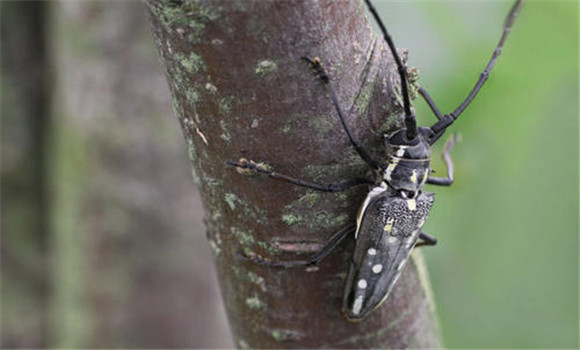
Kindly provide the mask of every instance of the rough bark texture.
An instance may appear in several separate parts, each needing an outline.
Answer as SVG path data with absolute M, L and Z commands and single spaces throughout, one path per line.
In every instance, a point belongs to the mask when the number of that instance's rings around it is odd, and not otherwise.
M 350 324 L 341 314 L 341 299 L 347 266 L 354 243 L 351 236 L 316 268 L 287 270 L 264 267 L 241 261 L 236 256 L 253 253 L 275 259 L 294 259 L 312 254 L 336 231 L 354 220 L 358 205 L 365 196 L 365 188 L 334 194 L 319 193 L 258 176 L 245 176 L 226 166 L 226 160 L 244 157 L 266 164 L 278 172 L 316 182 L 335 182 L 359 176 L 373 176 L 352 148 L 340 124 L 327 91 L 300 60 L 300 56 L 320 57 L 329 71 L 348 120 L 358 138 L 380 158 L 383 151 L 381 135 L 400 127 L 400 98 L 397 91 L 398 83 L 391 56 L 382 41 L 373 34 L 365 15 L 363 4 L 357 1 L 166 1 L 148 0 L 147 4 L 151 15 L 151 26 L 161 58 L 166 68 L 175 110 L 189 148 L 195 181 L 201 190 L 208 237 L 215 254 L 222 293 L 236 345 L 242 348 L 380 348 L 437 347 L 441 345 L 424 269 L 416 256 L 407 266 L 387 302 L 363 322 Z

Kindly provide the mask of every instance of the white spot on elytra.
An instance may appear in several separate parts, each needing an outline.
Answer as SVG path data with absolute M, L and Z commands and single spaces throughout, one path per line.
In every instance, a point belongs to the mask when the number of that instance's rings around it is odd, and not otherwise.
M 381 264 L 377 264 L 372 267 L 372 271 L 376 274 L 380 273 L 382 271 L 383 267 Z
M 415 211 L 416 209 L 416 203 L 415 199 L 409 199 L 407 200 L 408 208 L 411 211 Z
M 367 286 L 367 281 L 364 279 L 360 279 L 357 284 L 358 288 L 363 289 L 365 289 Z
M 364 297 L 363 295 L 359 295 L 355 300 L 353 305 L 352 312 L 354 315 L 358 315 L 359 314 L 362 307 L 362 305 Z
M 398 238 L 394 236 L 389 236 L 388 238 L 388 242 L 391 244 L 397 243 L 398 242 Z
M 374 248 L 369 248 L 367 252 L 368 254 L 373 256 L 377 254 L 377 250 Z

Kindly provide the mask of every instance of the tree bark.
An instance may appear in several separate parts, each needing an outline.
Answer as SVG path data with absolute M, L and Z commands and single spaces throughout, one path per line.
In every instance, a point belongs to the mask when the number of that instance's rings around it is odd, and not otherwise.
M 48 112 L 50 108 L 49 94 L 52 81 L 49 71 L 49 62 L 46 41 L 46 15 L 47 3 L 40 1 L 19 2 L 14 1 L 1 3 L 1 84 L 2 88 L 1 101 L 2 128 L 1 147 L 2 170 L 1 197 L 2 236 L 1 253 L 2 280 L 1 293 L 2 314 L 1 331 L 2 337 L 0 347 L 5 348 L 42 348 L 48 346 L 48 340 L 50 273 L 50 243 L 48 231 L 47 198 L 49 191 L 46 179 L 48 168 L 47 136 L 49 132 L 50 116 Z
M 335 194 L 319 193 L 260 176 L 245 176 L 225 164 L 227 159 L 237 160 L 243 157 L 264 163 L 281 173 L 319 183 L 337 182 L 358 177 L 374 178 L 352 147 L 341 126 L 326 89 L 300 60 L 301 56 L 320 57 L 334 82 L 340 101 L 356 137 L 379 158 L 383 155 L 382 134 L 402 127 L 398 79 L 392 58 L 385 45 L 371 30 L 361 1 L 311 1 L 147 0 L 151 26 L 173 97 L 173 105 L 189 149 L 195 181 L 202 194 L 208 238 L 215 255 L 221 290 L 236 344 L 241 348 L 382 348 L 437 347 L 441 345 L 425 270 L 416 254 L 405 270 L 386 303 L 361 323 L 350 323 L 340 314 L 343 285 L 354 242 L 351 236 L 315 268 L 275 269 L 243 261 L 238 256 L 253 254 L 276 260 L 291 260 L 310 256 L 335 232 L 353 221 L 357 210 L 366 193 L 363 188 Z
M 54 63 L 54 109 L 49 151 L 51 169 L 51 250 L 53 266 L 49 332 L 52 338 L 46 347 L 65 348 L 202 348 L 231 346 L 228 340 L 220 340 L 227 331 L 212 267 L 210 249 L 202 244 L 205 240 L 198 193 L 192 185 L 189 163 L 182 161 L 187 155 L 182 146 L 179 128 L 173 122 L 168 91 L 158 62 L 142 4 L 135 1 L 50 2 L 52 8 L 50 17 L 51 59 Z

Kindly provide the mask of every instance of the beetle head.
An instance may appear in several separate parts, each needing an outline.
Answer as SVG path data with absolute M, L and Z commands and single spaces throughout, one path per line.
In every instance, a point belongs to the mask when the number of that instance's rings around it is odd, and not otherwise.
M 430 146 L 428 140 L 432 132 L 429 128 L 420 128 L 417 136 L 411 140 L 407 139 L 406 128 L 385 136 L 386 151 L 388 159 L 388 162 L 383 174 L 384 180 L 393 188 L 397 190 L 404 190 L 416 194 L 424 185 L 430 172 Z

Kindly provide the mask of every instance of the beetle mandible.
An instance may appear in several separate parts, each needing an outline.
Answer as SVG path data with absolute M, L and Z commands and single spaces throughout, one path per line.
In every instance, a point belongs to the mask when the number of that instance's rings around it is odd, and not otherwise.
M 358 212 L 356 222 L 335 233 L 322 249 L 308 260 L 288 261 L 273 261 L 254 255 L 246 258 L 254 262 L 273 267 L 299 267 L 314 265 L 320 261 L 349 234 L 354 232 L 356 243 L 346 280 L 343 298 L 343 312 L 349 321 L 359 321 L 381 305 L 386 300 L 414 247 L 422 245 L 436 245 L 437 239 L 421 231 L 433 204 L 433 194 L 423 191 L 424 184 L 447 186 L 453 184 L 453 165 L 449 154 L 457 139 L 451 136 L 444 147 L 443 156 L 447 169 L 447 176 L 443 178 L 430 176 L 430 148 L 462 113 L 474 98 L 487 79 L 510 31 L 524 0 L 517 0 L 509 11 L 501 37 L 485 69 L 466 98 L 453 112 L 443 115 L 425 90 L 419 87 L 419 93 L 425 100 L 439 121 L 429 127 L 417 127 L 416 118 L 411 107 L 408 88 L 407 70 L 397 52 L 392 39 L 370 0 L 364 1 L 375 19 L 394 58 L 400 78 L 404 112 L 404 128 L 385 136 L 386 161 L 376 161 L 353 135 L 346 121 L 329 76 L 318 58 L 311 59 L 304 57 L 317 77 L 329 88 L 331 98 L 343 127 L 352 145 L 361 157 L 378 175 L 376 180 L 356 179 L 334 184 L 318 184 L 305 181 L 275 172 L 259 163 L 243 158 L 236 162 L 228 159 L 227 164 L 238 168 L 265 174 L 271 178 L 288 182 L 303 187 L 319 191 L 332 192 L 344 191 L 356 186 L 372 185 Z

